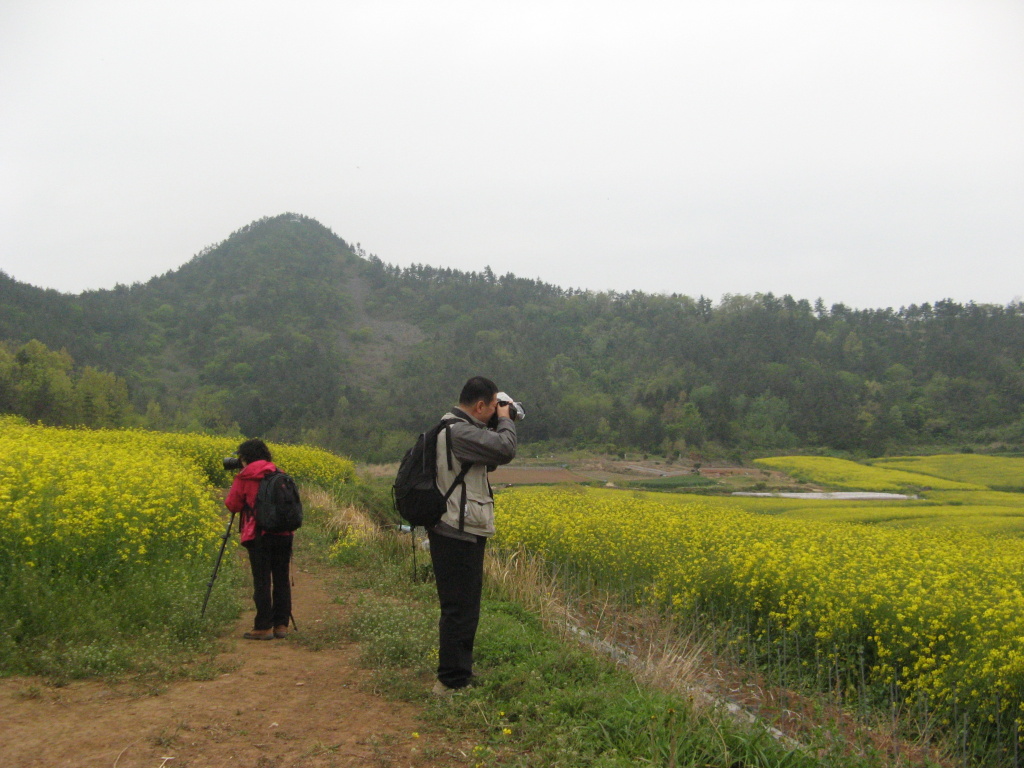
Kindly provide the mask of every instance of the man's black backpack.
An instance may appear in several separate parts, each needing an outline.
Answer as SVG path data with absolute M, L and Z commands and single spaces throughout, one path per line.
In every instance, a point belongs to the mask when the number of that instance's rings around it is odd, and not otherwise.
M 303 508 L 297 487 L 292 477 L 285 472 L 275 471 L 264 476 L 260 481 L 254 512 L 257 528 L 264 532 L 277 533 L 293 531 L 302 526 Z
M 448 499 L 456 487 L 463 483 L 466 474 L 473 465 L 469 463 L 464 464 L 448 491 L 443 495 L 438 489 L 436 483 L 437 438 L 442 430 L 446 430 L 447 459 L 449 470 L 454 466 L 451 449 L 450 424 L 459 419 L 445 419 L 426 432 L 419 435 L 415 443 L 406 453 L 401 462 L 392 490 L 393 499 L 396 510 L 412 527 L 421 526 L 429 529 L 436 525 L 445 512 Z

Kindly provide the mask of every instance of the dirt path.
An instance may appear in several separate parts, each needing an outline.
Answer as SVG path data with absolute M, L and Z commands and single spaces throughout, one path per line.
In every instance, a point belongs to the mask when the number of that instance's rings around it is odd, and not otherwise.
M 313 651 L 293 640 L 258 642 L 242 640 L 240 634 L 251 626 L 252 611 L 244 613 L 215 662 L 226 671 L 208 682 L 173 682 L 154 692 L 138 685 L 77 682 L 56 689 L 30 677 L 0 679 L 0 765 L 13 768 L 219 768 L 224 765 L 251 768 L 342 768 L 350 766 L 432 766 L 461 762 L 443 732 L 433 731 L 420 720 L 418 706 L 389 701 L 373 693 L 369 671 L 358 667 L 356 645 Z M 321 576 L 295 568 L 296 619 L 300 630 L 343 618 L 346 607 L 333 603 Z

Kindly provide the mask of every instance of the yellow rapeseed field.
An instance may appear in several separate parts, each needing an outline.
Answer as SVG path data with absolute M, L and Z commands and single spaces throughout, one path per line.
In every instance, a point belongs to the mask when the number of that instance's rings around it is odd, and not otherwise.
M 81 430 L 32 426 L 16 418 L 4 417 L 0 419 L 0 547 L 11 556 L 7 564 L 12 568 L 46 569 L 51 572 L 89 574 L 91 579 L 113 575 L 127 567 L 153 561 L 189 560 L 209 551 L 220 535 L 222 507 L 211 483 L 226 485 L 231 476 L 223 470 L 222 458 L 236 448 L 238 440 L 187 434 L 172 434 L 127 430 Z M 310 447 L 273 445 L 275 460 L 302 481 L 328 486 L 353 481 L 353 462 Z
M 921 495 L 930 502 L 948 505 L 994 506 L 1024 508 L 1024 494 L 1011 492 L 987 490 L 983 491 L 937 491 L 925 491 Z
M 218 507 L 202 474 L 180 456 L 162 451 L 158 443 L 138 435 L 117 442 L 96 440 L 89 432 L 29 426 L 5 419 L 0 432 L 0 542 L 12 568 L 44 569 L 49 572 L 73 573 L 100 580 L 152 559 L 188 561 L 208 550 L 209 542 L 217 538 Z
M 200 646 L 215 624 L 232 620 L 232 598 L 223 592 L 200 614 L 227 515 L 220 498 L 231 475 L 223 470 L 222 459 L 236 447 L 238 440 L 205 436 L 122 430 L 63 429 L 33 426 L 17 418 L 0 416 L 0 587 L 0 609 L 9 619 L 0 637 L 0 674 L 13 672 L 66 678 L 170 668 Z M 301 481 L 330 487 L 353 481 L 352 462 L 312 448 L 271 445 L 276 460 Z M 232 575 L 235 558 L 225 558 L 221 573 L 226 581 Z
M 1024 489 L 1024 458 L 999 457 L 974 454 L 942 454 L 929 456 L 895 457 L 871 460 L 871 464 L 875 467 L 913 472 L 964 483 L 979 484 L 993 488 Z
M 958 482 L 940 477 L 901 470 L 870 466 L 847 460 L 829 457 L 785 456 L 757 459 L 753 462 L 760 466 L 780 470 L 801 481 L 812 482 L 835 488 L 887 492 L 904 492 L 909 489 L 928 488 L 954 490 L 979 490 L 987 487 L 978 483 Z
M 788 663 L 827 667 L 847 685 L 857 689 L 861 680 L 881 691 L 896 689 L 905 700 L 923 702 L 948 718 L 954 709 L 1021 713 L 1024 689 L 1024 541 L 989 537 L 957 529 L 897 529 L 747 512 L 725 500 L 592 490 L 519 489 L 501 494 L 498 505 L 500 543 L 541 552 L 554 561 L 573 564 L 609 586 L 638 587 L 629 593 L 688 617 L 703 617 L 730 624 L 746 642 L 786 653 Z

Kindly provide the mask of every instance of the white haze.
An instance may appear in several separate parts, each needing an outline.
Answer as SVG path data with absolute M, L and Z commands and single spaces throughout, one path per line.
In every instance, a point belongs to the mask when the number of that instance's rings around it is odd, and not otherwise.
M 567 287 L 705 295 L 770 292 L 870 308 L 942 300 L 1008 303 L 1024 293 L 1024 8 L 1018 0 L 531 2 L 508 3 L 357 1 L 164 2 L 21 0 L 0 5 L 0 269 L 21 281 L 71 292 L 141 281 L 174 268 L 254 219 L 289 211 L 309 215 L 387 262 L 510 272 Z

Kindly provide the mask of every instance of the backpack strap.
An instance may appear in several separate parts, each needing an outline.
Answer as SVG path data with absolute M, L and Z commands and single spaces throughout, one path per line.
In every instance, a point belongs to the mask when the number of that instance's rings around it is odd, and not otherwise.
M 457 486 L 461 485 L 462 489 L 461 494 L 459 518 L 459 528 L 460 532 L 464 531 L 465 519 L 465 512 L 467 497 L 467 490 L 465 480 L 465 476 L 472 467 L 474 463 L 471 462 L 463 464 L 460 471 L 444 496 L 444 502 L 446 505 L 449 498 Z
M 446 421 L 444 426 L 445 432 L 447 466 L 449 471 L 453 471 L 453 455 L 451 445 L 451 440 L 450 421 Z
M 458 421 L 464 421 L 471 424 L 470 418 L 460 413 L 453 413 L 453 418 L 441 420 L 441 425 L 443 425 L 445 432 L 446 452 L 447 466 L 450 472 L 454 468 L 453 459 L 453 455 L 451 445 L 451 436 L 450 425 Z
M 266 532 L 258 523 L 256 516 L 256 507 L 254 506 L 250 512 L 254 519 L 255 539 L 257 547 L 263 549 L 263 542 Z M 264 488 L 264 481 L 270 482 L 267 480 L 274 475 L 280 474 L 280 470 L 275 470 L 262 476 L 258 482 L 258 490 L 256 500 L 258 505 L 260 494 L 270 489 Z
M 464 478 L 473 465 L 473 461 L 462 464 L 460 471 L 444 496 L 445 505 L 456 487 L 462 485 L 459 518 L 459 531 L 464 533 L 466 503 L 467 499 L 467 490 Z M 447 466 L 450 472 L 453 468 L 453 455 L 451 445 L 451 436 L 450 425 L 456 421 L 465 421 L 472 424 L 469 418 L 459 414 L 453 414 L 456 418 L 442 420 L 445 432 Z
M 464 481 L 462 483 L 462 488 L 460 504 L 459 527 L 459 532 L 464 532 L 466 507 L 467 507 L 467 487 Z

